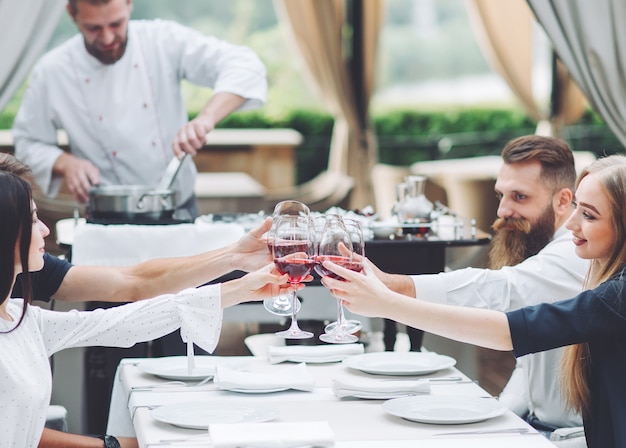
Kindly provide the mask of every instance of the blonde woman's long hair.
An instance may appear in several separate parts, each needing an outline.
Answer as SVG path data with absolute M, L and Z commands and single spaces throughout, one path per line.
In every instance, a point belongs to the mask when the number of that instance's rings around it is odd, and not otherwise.
M 596 176 L 606 193 L 609 200 L 612 217 L 612 224 L 616 240 L 613 246 L 613 251 L 607 259 L 602 260 L 592 259 L 583 286 L 583 290 L 592 289 L 606 281 L 624 269 L 626 261 L 626 156 L 614 155 L 597 160 L 581 172 L 575 185 L 578 186 L 583 178 L 592 174 Z M 587 342 L 566 347 L 561 361 L 561 385 L 567 406 L 583 415 L 589 415 L 592 398 L 589 393 L 588 382 L 589 371 L 592 361 Z

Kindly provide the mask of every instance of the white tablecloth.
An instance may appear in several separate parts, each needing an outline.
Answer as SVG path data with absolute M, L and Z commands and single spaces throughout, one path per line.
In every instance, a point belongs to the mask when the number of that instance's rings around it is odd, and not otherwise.
M 245 233 L 243 227 L 237 224 L 209 224 L 199 221 L 193 224 L 159 225 L 102 225 L 79 222 L 73 230 L 72 239 L 72 262 L 77 265 L 96 265 L 127 266 L 156 258 L 188 256 L 220 248 L 236 241 Z
M 339 400 L 330 389 L 332 378 L 367 377 L 371 376 L 348 368 L 340 363 L 306 365 L 315 380 L 314 392 L 288 391 L 266 394 L 245 394 L 218 390 L 213 382 L 198 388 L 188 387 L 167 387 L 139 390 L 133 388 L 167 382 L 142 372 L 134 364 L 141 360 L 122 360 L 113 391 L 108 433 L 122 435 L 130 428 L 129 415 L 133 414 L 132 423 L 141 447 L 160 446 L 161 441 L 197 436 L 202 431 L 180 428 L 157 421 L 151 415 L 151 408 L 170 403 L 195 402 L 275 408 L 280 412 L 277 421 L 290 422 L 327 421 L 335 435 L 336 446 L 341 448 L 372 447 L 414 447 L 417 440 L 421 448 L 473 447 L 541 448 L 554 446 L 541 435 L 489 434 L 454 436 L 436 436 L 437 433 L 460 431 L 527 427 L 534 432 L 529 426 L 510 411 L 501 416 L 479 423 L 455 425 L 434 425 L 411 422 L 387 414 L 382 408 L 383 400 Z M 457 382 L 432 382 L 432 395 L 473 396 L 487 396 L 486 392 L 471 381 Z M 264 357 L 231 357 L 226 359 L 244 363 L 246 369 L 253 371 L 266 371 L 277 366 L 271 366 Z M 466 379 L 457 369 L 450 368 L 425 378 L 460 376 Z M 209 439 L 198 439 L 197 445 L 186 442 L 178 446 L 195 446 L 210 447 Z

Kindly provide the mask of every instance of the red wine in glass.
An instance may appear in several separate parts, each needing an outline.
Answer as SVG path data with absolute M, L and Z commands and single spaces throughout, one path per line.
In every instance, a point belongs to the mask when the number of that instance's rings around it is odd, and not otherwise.
M 328 276 L 332 278 L 340 280 L 345 280 L 333 272 L 323 267 L 322 264 L 325 261 L 330 261 L 347 269 L 357 272 L 361 272 L 363 268 L 362 263 L 357 261 L 352 260 L 348 257 L 328 255 L 321 255 L 316 257 L 316 261 L 315 270 L 321 277 Z
M 289 283 L 296 284 L 302 281 L 311 271 L 316 264 L 316 261 L 312 259 L 306 258 L 282 257 L 274 260 L 275 265 L 281 274 L 287 274 L 289 277 Z
M 306 241 L 277 241 L 274 239 L 272 240 L 268 240 L 267 244 L 270 251 L 270 253 L 274 254 L 274 258 L 282 258 L 290 254 L 297 252 L 308 253 L 310 246 L 310 242 Z

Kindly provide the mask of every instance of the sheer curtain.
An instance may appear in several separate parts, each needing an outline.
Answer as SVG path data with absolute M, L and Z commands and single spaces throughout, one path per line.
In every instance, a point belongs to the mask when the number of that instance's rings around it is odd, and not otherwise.
M 348 65 L 344 50 L 344 29 L 347 12 L 344 0 L 275 0 L 275 7 L 280 20 L 287 27 L 313 81 L 320 91 L 325 103 L 335 119 L 329 157 L 328 169 L 346 173 L 353 177 L 356 183 L 350 207 L 362 207 L 374 201 L 371 177 L 371 169 L 377 158 L 377 147 L 368 112 L 369 101 L 374 87 L 374 76 L 378 37 L 383 15 L 383 0 L 360 0 L 362 9 L 363 38 L 359 43 L 363 55 L 360 66 Z M 353 82 L 353 73 L 358 70 L 363 74 L 363 87 L 360 92 Z
M 532 52 L 534 19 L 532 13 L 525 0 L 466 0 L 465 4 L 476 36 L 488 62 L 505 80 L 530 117 L 539 123 L 537 132 L 548 135 L 558 135 L 561 125 L 576 122 L 585 111 L 586 100 L 569 75 L 562 63 L 557 60 L 553 68 L 553 103 L 550 108 L 541 108 L 536 100 L 532 84 L 533 56 Z
M 0 97 L 0 111 L 2 111 L 20 85 L 27 76 L 30 70 L 39 57 L 44 51 L 63 13 L 67 0 L 0 0 L 0 39 L 3 43 L 0 47 Z
M 592 1 L 576 0 L 527 0 L 530 6 L 552 42 L 556 52 L 593 107 L 625 146 L 626 144 L 626 76 L 626 35 L 623 30 L 623 21 L 626 17 L 626 3 L 622 0 L 596 0 Z

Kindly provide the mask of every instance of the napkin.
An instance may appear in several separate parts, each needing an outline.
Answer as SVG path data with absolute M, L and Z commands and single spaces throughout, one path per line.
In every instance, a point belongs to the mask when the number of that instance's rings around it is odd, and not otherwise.
M 72 262 L 77 265 L 95 265 L 128 266 L 155 258 L 186 256 L 192 255 L 220 248 L 237 241 L 244 233 L 243 227 L 237 224 L 208 224 L 199 222 L 195 224 L 161 225 L 101 225 L 86 223 L 79 223 L 74 230 L 72 249 Z
M 225 390 L 236 389 L 254 391 L 259 391 L 277 389 L 294 389 L 306 391 L 312 391 L 314 388 L 314 382 L 313 378 L 308 371 L 304 362 L 296 365 L 290 366 L 264 373 L 239 371 L 224 365 L 218 365 L 216 369 L 216 375 L 213 381 L 218 385 L 218 389 Z
M 365 353 L 363 344 L 340 344 L 336 345 L 327 345 L 307 346 L 303 345 L 281 346 L 270 346 L 266 349 L 269 362 L 274 364 L 286 361 L 303 362 L 334 362 L 342 360 L 347 356 Z
M 286 448 L 307 446 L 324 447 L 334 447 L 334 433 L 326 421 L 316 421 L 314 422 L 277 422 L 255 423 L 214 424 L 208 425 L 213 448 L 234 448 L 243 447 L 266 448 Z
M 381 380 L 365 378 L 349 377 L 339 379 L 334 379 L 332 386 L 333 391 L 338 398 L 349 397 L 353 397 L 373 399 L 387 399 L 409 395 L 430 393 L 430 382 L 426 380 Z

